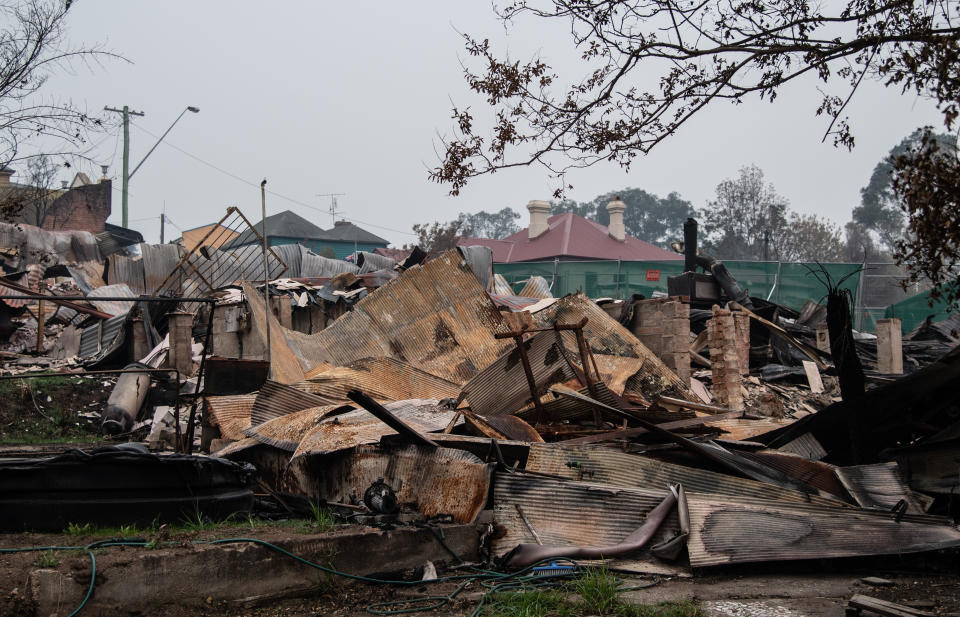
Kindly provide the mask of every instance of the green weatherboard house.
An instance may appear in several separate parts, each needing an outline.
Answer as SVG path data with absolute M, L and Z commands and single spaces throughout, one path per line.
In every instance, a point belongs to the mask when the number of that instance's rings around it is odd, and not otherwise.
M 344 259 L 356 250 L 371 252 L 378 248 L 387 248 L 388 241 L 347 221 L 337 221 L 333 229 L 325 230 L 289 210 L 265 218 L 267 240 L 270 247 L 298 243 L 318 254 L 330 256 L 325 249 L 331 249 L 337 259 Z M 229 244 L 236 247 L 258 242 L 256 235 L 246 231 Z M 260 233 L 263 221 L 255 223 L 255 229 Z

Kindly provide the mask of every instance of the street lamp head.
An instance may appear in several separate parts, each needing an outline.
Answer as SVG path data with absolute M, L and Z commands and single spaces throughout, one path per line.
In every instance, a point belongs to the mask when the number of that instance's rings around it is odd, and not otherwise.
M 198 113 L 200 111 L 198 107 L 190 106 L 188 106 L 187 109 L 188 110 L 194 113 Z

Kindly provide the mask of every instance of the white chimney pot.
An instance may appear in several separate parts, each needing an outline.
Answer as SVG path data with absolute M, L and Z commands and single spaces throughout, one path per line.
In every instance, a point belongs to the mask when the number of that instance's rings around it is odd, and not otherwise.
M 614 199 L 608 203 L 606 207 L 610 218 L 608 229 L 610 236 L 619 241 L 625 241 L 626 236 L 623 218 L 623 214 L 626 208 L 626 204 L 618 197 L 614 197 Z
M 548 220 L 551 207 L 549 201 L 539 200 L 531 200 L 526 206 L 530 214 L 530 223 L 528 229 L 528 235 L 529 239 L 533 239 L 543 234 L 549 229 Z

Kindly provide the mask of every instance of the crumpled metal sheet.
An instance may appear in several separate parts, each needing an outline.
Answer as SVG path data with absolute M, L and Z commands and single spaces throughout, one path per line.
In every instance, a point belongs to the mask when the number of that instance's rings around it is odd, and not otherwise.
M 549 284 L 546 279 L 540 276 L 531 276 L 527 281 L 524 286 L 516 295 L 524 297 L 545 299 L 554 297 Z
M 147 294 L 144 271 L 144 262 L 142 258 L 135 258 L 115 254 L 108 257 L 106 279 L 109 284 L 126 284 L 137 296 Z
M 111 284 L 91 290 L 87 295 L 87 300 L 99 310 L 114 316 L 122 315 L 126 315 L 135 304 L 135 302 L 111 301 L 98 300 L 97 298 L 104 297 L 127 297 L 133 299 L 137 297 L 130 287 L 125 284 Z
M 460 246 L 456 247 L 470 267 L 483 289 L 489 291 L 492 289 L 493 266 L 493 256 L 492 249 L 486 246 L 476 245 L 474 246 Z
M 127 315 L 119 315 L 106 320 L 101 320 L 94 324 L 83 329 L 81 334 L 79 355 L 84 361 L 85 366 L 90 367 L 95 366 L 113 353 L 120 349 L 125 340 Z
M 160 245 L 143 243 L 139 245 L 143 267 L 144 287 L 148 294 L 155 295 L 164 282 L 177 265 L 181 257 L 181 247 L 174 244 L 164 244 Z
M 493 278 L 491 294 L 501 296 L 515 296 L 514 291 L 502 274 L 496 273 Z
M 39 293 L 39 283 L 43 277 L 43 267 L 36 265 L 27 266 L 27 272 L 22 275 L 19 279 L 10 279 L 5 277 L 5 279 L 30 289 L 32 293 Z M 23 295 L 23 292 L 0 284 L 0 301 L 12 308 L 20 308 L 28 305 L 36 301 L 25 299 L 5 299 L 4 296 Z
M 46 266 L 71 262 L 91 262 L 102 263 L 103 259 L 95 235 L 89 232 L 76 230 L 66 231 L 48 231 L 35 226 L 19 223 L 0 223 L 0 247 L 17 250 L 19 259 L 16 267 L 22 269 L 31 264 L 38 264 Z
M 363 358 L 343 367 L 324 366 L 307 374 L 305 381 L 295 384 L 295 388 L 335 401 L 348 401 L 347 393 L 351 390 L 359 390 L 378 400 L 392 401 L 419 398 L 441 399 L 457 397 L 460 389 L 458 385 L 418 369 L 396 358 L 382 357 L 378 358 Z
M 393 270 L 396 265 L 396 261 L 389 257 L 368 252 L 362 251 L 357 251 L 357 264 L 359 268 L 358 274 L 363 274 L 370 273 L 381 270 Z
M 843 503 L 766 483 L 707 470 L 660 461 L 646 456 L 630 454 L 611 449 L 555 444 L 531 444 L 525 469 L 581 481 L 654 490 L 673 484 L 681 484 L 688 493 L 703 493 L 732 496 L 744 496 L 788 502 L 818 503 L 826 507 L 845 508 Z
M 249 425 L 257 426 L 270 420 L 276 418 L 305 409 L 334 404 L 336 401 L 300 390 L 294 387 L 267 380 L 258 392 L 254 395 L 255 399 L 250 415 Z
M 923 514 L 934 500 L 927 496 L 913 492 L 909 487 L 898 463 L 890 462 L 864 465 L 840 467 L 835 470 L 836 476 L 850 495 L 861 507 L 888 510 L 892 510 L 902 499 L 907 505 L 907 512 Z
M 359 409 L 342 414 L 322 419 L 310 430 L 304 434 L 293 456 L 294 459 L 308 455 L 328 454 L 362 445 L 376 444 L 384 435 L 396 434 L 394 430 L 365 410 Z M 396 401 L 384 405 L 392 414 L 414 429 L 422 433 L 441 431 L 454 419 L 456 412 L 446 407 L 438 405 L 438 401 L 427 399 L 415 399 L 406 401 Z
M 278 417 L 259 425 L 253 425 L 243 431 L 244 435 L 251 437 L 264 444 L 290 452 L 295 451 L 305 435 L 315 427 L 325 418 L 332 413 L 345 407 L 342 403 L 309 408 L 303 410 Z
M 356 274 L 360 270 L 357 266 L 342 260 L 328 258 L 316 254 L 301 246 L 301 264 L 300 277 L 315 278 L 331 278 L 339 274 L 347 272 Z
M 387 450 L 370 446 L 359 446 L 352 451 L 323 462 L 322 472 L 314 474 L 312 485 L 316 486 L 317 497 L 331 503 L 356 503 L 372 483 L 381 479 L 394 490 L 400 504 L 412 505 L 424 517 L 451 515 L 457 523 L 472 523 L 485 505 L 491 481 L 491 467 L 469 452 L 444 448 L 421 448 L 410 446 Z
M 513 342 L 494 339 L 494 333 L 507 331 L 502 318 L 458 251 L 450 251 L 424 265 L 409 269 L 390 283 L 359 301 L 354 308 L 317 335 L 306 335 L 288 330 L 282 330 L 290 347 L 307 370 L 325 361 L 341 366 L 362 358 L 386 356 L 404 360 L 422 370 L 459 384 L 464 383 L 495 360 Z
M 505 532 L 493 540 L 493 550 L 498 556 L 521 544 L 536 543 L 538 537 L 545 546 L 607 546 L 619 543 L 642 525 L 648 513 L 661 503 L 669 492 L 668 485 L 654 491 L 551 479 L 521 474 L 500 473 L 495 476 L 493 494 L 494 520 Z M 679 529 L 679 519 L 674 507 L 650 543 L 656 544 L 675 536 Z M 645 550 L 630 557 L 636 560 Z
M 508 351 L 464 385 L 463 392 L 473 412 L 485 416 L 513 414 L 532 401 L 530 389 L 519 349 L 514 344 Z M 542 331 L 523 341 L 524 346 L 538 394 L 542 396 L 550 386 L 575 378 L 576 374 L 567 359 L 574 357 L 571 352 L 562 348 L 563 342 L 557 331 Z
M 550 306 L 533 314 L 534 323 L 539 327 L 548 327 L 556 323 L 578 323 L 584 316 L 589 319 L 583 331 L 593 354 L 635 358 L 639 360 L 634 373 L 641 376 L 634 386 L 650 401 L 661 394 L 698 402 L 698 397 L 654 354 L 631 333 L 591 300 L 580 292 L 562 298 Z
M 241 395 L 217 396 L 208 396 L 203 398 L 206 404 L 206 412 L 210 414 L 211 424 L 219 427 L 222 438 L 233 440 L 241 440 L 245 438 L 243 431 L 251 426 L 251 413 L 257 394 L 243 394 Z
M 688 493 L 688 503 L 691 525 L 688 547 L 691 566 L 700 567 L 722 564 L 831 558 L 920 552 L 960 546 L 960 531 L 945 517 L 906 514 L 897 521 L 889 512 L 832 508 L 821 505 Z

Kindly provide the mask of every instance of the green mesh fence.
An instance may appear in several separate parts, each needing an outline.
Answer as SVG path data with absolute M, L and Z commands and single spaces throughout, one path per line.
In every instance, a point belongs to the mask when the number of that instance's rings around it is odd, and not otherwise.
M 934 321 L 938 321 L 948 316 L 949 312 L 947 303 L 942 301 L 930 304 L 928 293 L 921 293 L 886 307 L 883 317 L 888 318 L 896 317 L 901 319 L 902 325 L 902 332 L 905 334 L 921 324 L 928 316 L 932 316 Z
M 667 277 L 682 274 L 683 260 L 642 262 L 592 261 L 530 262 L 494 265 L 495 271 L 504 276 L 516 293 L 522 288 L 522 281 L 536 274 L 551 282 L 554 295 L 559 296 L 581 291 L 591 298 L 625 298 L 636 292 L 650 298 L 655 291 L 667 292 Z M 797 310 L 808 300 L 825 302 L 826 290 L 817 264 L 740 261 L 726 261 L 725 265 L 741 285 L 753 296 L 762 297 Z M 855 297 L 859 281 L 860 264 L 823 264 L 834 283 L 844 279 L 841 287 L 848 289 Z M 864 321 L 864 328 L 872 327 L 872 320 L 868 319 Z

